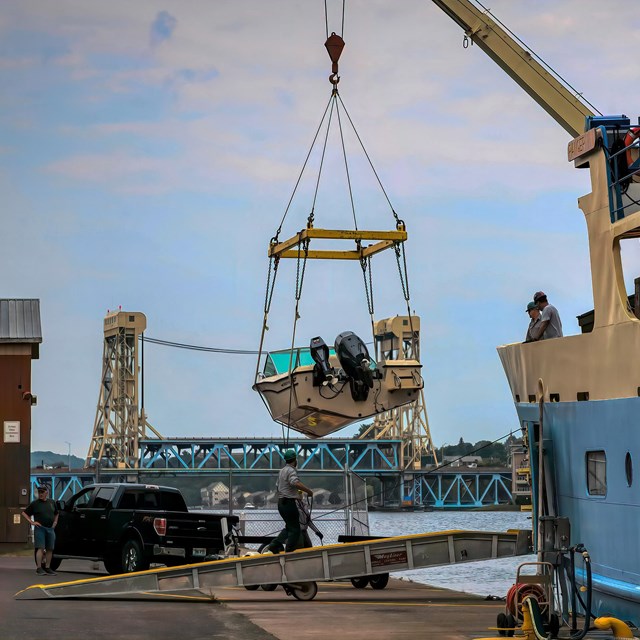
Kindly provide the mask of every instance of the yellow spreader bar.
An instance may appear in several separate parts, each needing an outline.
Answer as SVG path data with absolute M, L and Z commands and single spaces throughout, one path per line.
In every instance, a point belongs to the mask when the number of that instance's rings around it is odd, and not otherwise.
M 407 232 L 402 224 L 396 231 L 346 230 L 336 230 L 309 228 L 304 229 L 294 236 L 282 242 L 269 244 L 268 257 L 293 258 L 305 257 L 309 259 L 329 259 L 358 260 L 366 258 L 407 240 Z M 309 250 L 305 252 L 300 246 L 305 241 L 311 239 L 344 240 L 352 240 L 358 242 L 365 240 L 377 241 L 376 243 L 356 250 Z

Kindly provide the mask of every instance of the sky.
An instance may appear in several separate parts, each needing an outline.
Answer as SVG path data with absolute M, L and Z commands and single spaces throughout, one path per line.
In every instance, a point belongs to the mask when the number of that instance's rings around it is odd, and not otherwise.
M 0 298 L 40 298 L 43 336 L 39 360 L 33 362 L 33 391 L 39 398 L 32 414 L 32 448 L 86 454 L 93 428 L 100 381 L 104 315 L 115 308 L 146 313 L 149 337 L 215 347 L 257 349 L 267 273 L 267 246 L 283 215 L 331 91 L 322 0 L 148 0 L 100 2 L 5 0 L 0 20 Z M 435 445 L 498 438 L 519 426 L 495 346 L 523 340 L 528 322 L 525 309 L 534 292 L 543 289 L 560 313 L 566 335 L 579 332 L 575 317 L 592 308 L 586 227 L 576 199 L 590 190 L 588 172 L 574 169 L 565 157 L 569 135 L 476 46 L 463 49 L 461 29 L 429 0 L 346 0 L 344 35 L 346 46 L 340 61 L 340 94 L 394 207 L 409 229 L 407 252 L 412 309 L 421 317 L 426 406 Z M 492 12 L 603 113 L 638 115 L 634 98 L 640 75 L 634 54 L 640 42 L 640 15 L 623 0 L 493 0 Z M 145 350 L 145 404 L 150 423 L 166 437 L 278 437 L 281 432 L 252 388 L 256 357 L 193 352 L 148 345 Z M 311 262 L 301 298 L 298 345 L 319 334 L 329 343 L 344 329 L 368 336 L 369 320 L 358 263 Z M 339 143 L 333 128 L 315 207 L 316 227 L 352 228 L 352 213 Z M 359 228 L 394 229 L 391 211 L 352 136 L 345 139 Z M 293 316 L 295 261 L 284 261 L 275 292 L 265 347 L 278 350 L 290 346 Z M 374 258 L 375 313 L 379 319 L 406 311 L 392 254 Z M 305 227 L 319 167 L 316 150 L 286 218 L 282 239 Z M 636 241 L 622 252 L 630 284 L 640 263 Z M 330 31 L 341 31 L 341 0 L 328 0 Z M 352 426 L 334 435 L 349 437 L 358 429 Z

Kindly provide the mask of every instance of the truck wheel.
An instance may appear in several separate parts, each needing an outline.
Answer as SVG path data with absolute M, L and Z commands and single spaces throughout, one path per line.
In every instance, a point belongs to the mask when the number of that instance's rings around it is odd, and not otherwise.
M 142 571 L 149 568 L 149 562 L 144 560 L 140 545 L 136 540 L 130 539 L 124 542 L 121 552 L 122 564 L 122 573 L 128 573 Z
M 279 584 L 264 584 L 260 585 L 260 588 L 265 591 L 273 591 L 277 589 L 278 585 Z
M 252 591 L 257 590 L 259 589 L 260 585 L 245 585 L 245 589 L 248 590 Z
M 351 583 L 354 588 L 358 589 L 362 589 L 366 588 L 369 583 L 369 578 L 367 577 L 354 577 L 356 578 L 351 578 Z
M 369 577 L 369 582 L 372 588 L 377 590 L 381 590 L 385 588 L 389 581 L 389 573 L 385 573 Z

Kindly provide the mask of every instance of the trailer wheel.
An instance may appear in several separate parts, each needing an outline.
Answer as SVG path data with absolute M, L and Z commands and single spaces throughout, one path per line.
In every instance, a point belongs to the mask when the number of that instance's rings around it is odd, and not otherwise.
M 560 626 L 560 621 L 558 615 L 554 614 L 551 614 L 549 620 L 548 628 L 547 630 L 550 634 L 552 638 L 557 638 L 559 632 Z
M 248 590 L 252 591 L 257 590 L 259 589 L 260 585 L 245 585 L 245 589 Z
M 506 632 L 506 637 L 514 637 L 515 629 L 517 628 L 517 624 L 516 620 L 512 614 L 509 612 L 506 616 L 506 621 L 508 630 Z
M 354 578 L 351 578 L 351 583 L 354 588 L 358 589 L 362 589 L 366 588 L 369 583 L 369 578 L 367 577 L 358 577 Z
M 318 589 L 316 582 L 305 582 L 301 583 L 297 583 L 288 585 L 292 595 L 297 599 L 301 601 L 310 601 L 317 595 Z
M 260 585 L 260 588 L 265 591 L 273 591 L 277 589 L 278 585 L 279 584 L 264 584 Z
M 506 614 L 502 612 L 498 614 L 497 618 L 497 622 L 498 634 L 501 636 L 506 637 L 507 633 L 506 629 L 507 625 L 507 621 Z
M 377 590 L 381 590 L 385 588 L 388 584 L 389 580 L 389 573 L 381 574 L 369 577 L 369 582 L 372 588 Z

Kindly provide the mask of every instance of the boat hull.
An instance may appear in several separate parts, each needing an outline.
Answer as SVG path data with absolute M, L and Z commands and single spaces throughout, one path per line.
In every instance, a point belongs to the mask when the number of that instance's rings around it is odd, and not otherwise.
M 292 374 L 284 373 L 260 379 L 252 386 L 262 397 L 274 420 L 308 436 L 317 438 L 329 435 L 353 423 L 415 401 L 423 387 L 419 362 L 411 360 L 387 362 L 380 366 L 382 377 L 373 380 L 373 386 L 365 400 L 354 400 L 347 381 L 339 382 L 335 388 L 313 385 L 313 366 L 298 366 Z

